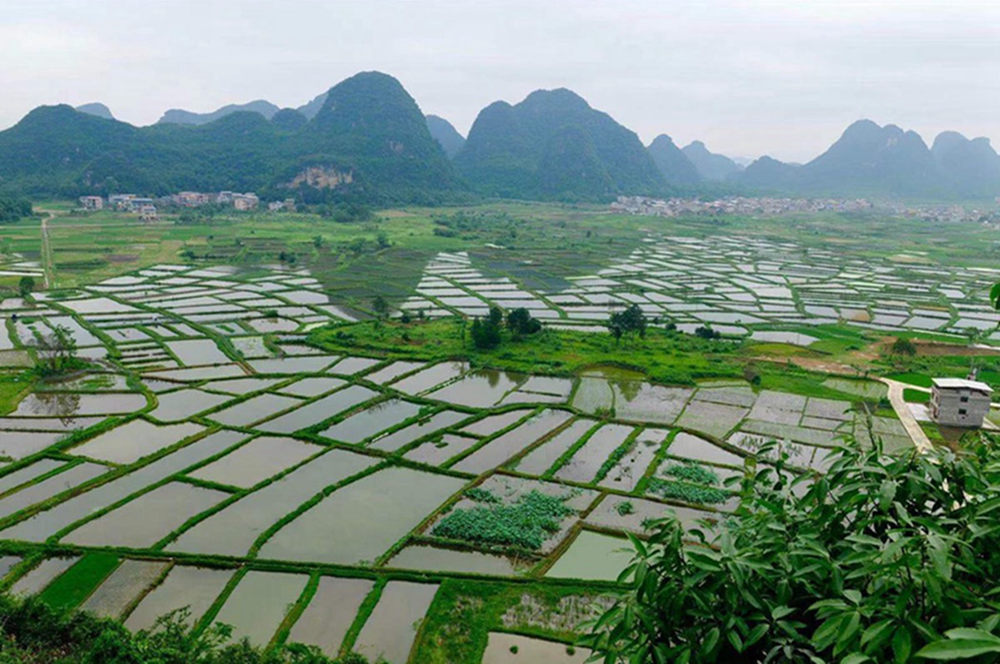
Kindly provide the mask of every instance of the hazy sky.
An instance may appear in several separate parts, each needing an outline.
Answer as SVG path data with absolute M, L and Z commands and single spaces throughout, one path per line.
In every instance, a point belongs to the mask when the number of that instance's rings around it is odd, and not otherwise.
M 151 124 L 169 107 L 207 112 L 227 103 L 265 98 L 281 106 L 298 106 L 354 72 L 377 69 L 397 76 L 426 113 L 443 115 L 465 134 L 482 107 L 499 98 L 515 103 L 536 88 L 569 87 L 649 141 L 659 133 L 669 133 L 681 145 L 697 138 L 731 156 L 771 155 L 785 160 L 807 160 L 823 150 L 850 122 L 863 117 L 916 130 L 929 142 L 943 128 L 1000 139 L 1000 3 L 996 0 L 603 0 L 423 0 L 419 1 L 379 0 L 2 0 L 0 26 L 0 127 L 10 126 L 36 105 L 104 101 L 118 118 L 136 124 Z

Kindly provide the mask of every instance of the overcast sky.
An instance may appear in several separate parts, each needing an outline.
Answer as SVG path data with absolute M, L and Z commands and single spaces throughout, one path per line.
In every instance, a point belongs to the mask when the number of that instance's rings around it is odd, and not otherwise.
M 634 131 L 647 143 L 659 133 L 669 133 L 680 146 L 699 138 L 713 150 L 744 158 L 768 154 L 786 160 L 807 160 L 825 149 L 851 121 L 864 117 L 918 131 L 929 142 L 943 128 L 1000 139 L 1000 3 L 996 0 L 603 0 L 419 0 L 3 0 L 0 18 L 0 126 L 8 126 L 40 104 L 104 101 L 118 118 L 134 124 L 152 124 L 169 107 L 206 112 L 225 104 L 265 98 L 281 106 L 298 106 L 349 75 L 374 68 L 397 76 L 425 112 L 441 115 L 466 134 L 480 108 L 499 98 L 515 103 L 536 88 L 569 87 Z

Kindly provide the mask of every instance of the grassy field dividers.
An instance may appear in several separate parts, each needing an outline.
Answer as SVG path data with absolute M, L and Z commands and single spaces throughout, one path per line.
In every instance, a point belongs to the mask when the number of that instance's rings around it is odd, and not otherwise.
M 451 467 L 475 453 L 499 437 L 515 429 L 525 423 L 525 421 L 536 416 L 542 412 L 543 408 L 539 407 L 529 409 L 525 409 L 525 415 L 509 425 L 486 436 L 481 437 L 478 443 L 449 459 L 442 467 L 446 466 Z M 487 415 L 479 420 L 481 420 L 493 415 L 501 414 L 501 411 L 495 412 L 491 412 Z M 513 407 L 507 410 L 518 410 Z
M 556 472 L 564 465 L 581 449 L 585 446 L 590 439 L 601 427 L 605 426 L 606 421 L 596 420 L 591 428 L 581 436 L 581 438 L 567 449 L 564 453 L 557 458 L 550 468 L 539 476 L 543 479 L 552 479 Z
M 359 606 L 358 611 L 353 622 L 346 632 L 341 645 L 340 655 L 344 655 L 352 651 L 359 636 L 365 624 L 370 617 L 381 597 L 387 582 L 386 578 L 379 578 L 372 589 Z
M 322 488 L 310 498 L 297 506 L 261 533 L 251 546 L 247 558 L 255 558 L 260 549 L 266 541 L 285 526 L 321 502 L 335 491 L 347 485 L 360 480 L 388 467 L 389 463 L 376 463 L 340 481 Z
M 317 592 L 321 576 L 314 572 L 309 575 L 308 581 L 299 597 L 280 623 L 270 644 L 270 648 L 275 648 L 286 643 L 291 631 L 295 624 L 308 607 Z
M 637 438 L 642 429 L 641 427 L 637 427 L 627 436 L 623 443 L 610 453 L 608 457 L 601 465 L 590 484 L 598 485 L 616 465 L 632 450 L 636 443 Z

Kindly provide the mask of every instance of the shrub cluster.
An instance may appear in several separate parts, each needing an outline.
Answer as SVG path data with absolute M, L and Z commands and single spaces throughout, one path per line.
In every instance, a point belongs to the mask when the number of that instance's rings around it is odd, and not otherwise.
M 487 491 L 480 489 L 476 493 L 468 492 L 467 496 L 480 504 L 467 509 L 456 509 L 447 514 L 433 529 L 433 534 L 441 537 L 475 543 L 499 546 L 513 546 L 530 550 L 540 549 L 545 540 L 559 529 L 562 519 L 574 512 L 565 503 L 567 496 L 552 496 L 533 490 L 523 495 L 513 504 L 505 504 L 499 498 Z

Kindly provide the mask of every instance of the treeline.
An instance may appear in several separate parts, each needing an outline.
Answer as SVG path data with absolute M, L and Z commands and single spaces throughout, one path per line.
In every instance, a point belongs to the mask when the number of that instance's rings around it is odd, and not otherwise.
M 245 640 L 233 643 L 230 627 L 218 624 L 199 632 L 190 627 L 186 611 L 175 612 L 164 617 L 150 630 L 132 633 L 117 621 L 97 618 L 86 612 L 64 612 L 50 607 L 36 598 L 21 600 L 3 596 L 0 600 L 0 663 L 46 664 L 52 662 L 65 664 L 368 664 L 368 659 L 353 653 L 337 659 L 328 658 L 315 648 L 296 644 L 275 647 L 269 650 L 253 646 Z
M 29 199 L 7 196 L 0 196 L 0 223 L 6 223 L 16 221 L 32 214 L 32 207 Z

